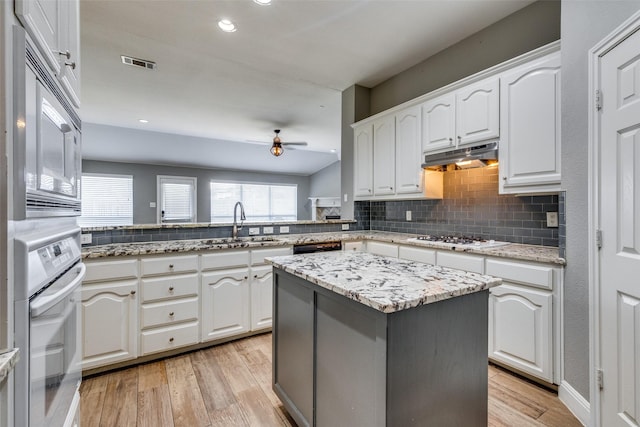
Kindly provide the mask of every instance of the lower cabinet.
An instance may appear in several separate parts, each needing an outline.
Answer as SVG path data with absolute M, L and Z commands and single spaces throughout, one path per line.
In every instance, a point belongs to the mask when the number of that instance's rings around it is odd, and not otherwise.
M 259 266 L 251 268 L 251 329 L 255 331 L 263 329 L 267 329 L 272 327 L 272 309 L 273 303 L 272 266 Z
M 88 369 L 133 359 L 138 356 L 138 300 L 137 295 L 138 283 L 137 279 L 87 285 L 83 285 L 82 291 L 83 347 L 82 368 Z
M 223 338 L 244 333 L 250 331 L 250 316 L 249 269 L 245 268 L 202 273 L 202 294 L 201 298 L 202 316 L 202 329 L 201 340 L 206 341 Z

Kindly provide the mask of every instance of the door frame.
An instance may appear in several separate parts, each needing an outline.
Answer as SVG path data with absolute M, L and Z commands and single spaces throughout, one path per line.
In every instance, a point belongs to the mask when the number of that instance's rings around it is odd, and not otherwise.
M 589 318 L 590 340 L 589 344 L 590 372 L 590 426 L 600 426 L 601 416 L 601 397 L 597 379 L 596 370 L 601 368 L 600 315 L 600 290 L 601 292 L 599 250 L 596 243 L 597 231 L 600 227 L 600 142 L 600 116 L 596 101 L 596 90 L 600 88 L 600 61 L 602 57 L 634 33 L 640 30 L 640 11 L 638 11 L 589 50 L 588 56 L 589 60 L 588 127 L 588 192 L 589 202 L 588 229 L 589 253 L 588 257 L 589 271 Z

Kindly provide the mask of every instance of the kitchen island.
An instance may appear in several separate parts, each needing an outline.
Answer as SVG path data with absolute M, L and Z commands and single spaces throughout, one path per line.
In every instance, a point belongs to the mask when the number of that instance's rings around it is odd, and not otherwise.
M 278 257 L 267 260 L 274 266 L 273 388 L 295 421 L 302 426 L 487 426 L 487 324 L 488 289 L 501 283 L 500 279 L 441 267 L 358 252 L 332 252 L 326 253 Z

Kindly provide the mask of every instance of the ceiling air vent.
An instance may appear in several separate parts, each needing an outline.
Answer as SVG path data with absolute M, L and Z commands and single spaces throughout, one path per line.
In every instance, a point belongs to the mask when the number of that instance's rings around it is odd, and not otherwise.
M 121 59 L 123 64 L 130 65 L 135 67 L 139 67 L 151 70 L 155 70 L 157 66 L 155 62 L 138 58 L 131 57 L 123 55 L 121 55 Z

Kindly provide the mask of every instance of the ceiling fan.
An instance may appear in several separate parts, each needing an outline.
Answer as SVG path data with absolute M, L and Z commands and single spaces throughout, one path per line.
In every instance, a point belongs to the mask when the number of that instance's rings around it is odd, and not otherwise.
M 278 134 L 282 131 L 279 128 L 274 130 L 275 133 L 270 150 L 271 154 L 277 157 L 281 156 L 284 152 L 284 146 L 287 146 L 288 148 L 295 149 L 294 146 L 306 146 L 309 144 L 306 142 L 282 142 Z M 247 142 L 260 143 L 268 143 L 263 141 L 249 141 Z

